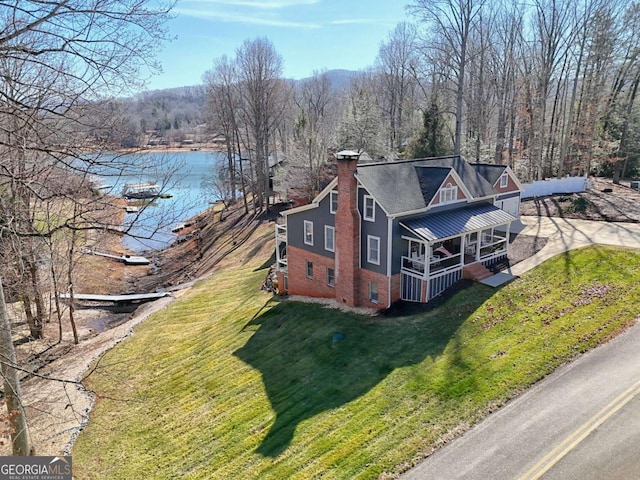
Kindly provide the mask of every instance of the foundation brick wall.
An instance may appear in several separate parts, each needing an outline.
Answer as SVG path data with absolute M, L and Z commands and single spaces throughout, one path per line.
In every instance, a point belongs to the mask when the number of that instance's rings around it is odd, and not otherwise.
M 288 245 L 288 293 L 292 295 L 297 295 L 326 298 L 336 298 L 336 288 L 327 285 L 327 268 L 335 268 L 335 263 L 333 259 L 326 257 L 294 247 Z M 313 262 L 313 278 L 307 278 L 307 261 Z
M 360 286 L 356 300 L 357 302 L 357 306 L 380 309 L 388 307 L 388 280 L 386 275 L 381 274 L 367 270 L 361 269 L 359 273 L 360 281 Z M 377 284 L 378 290 L 378 302 L 374 303 L 369 300 L 369 283 L 373 283 Z
M 401 274 L 399 273 L 392 276 L 391 279 L 391 302 L 393 303 L 399 301 L 401 297 Z

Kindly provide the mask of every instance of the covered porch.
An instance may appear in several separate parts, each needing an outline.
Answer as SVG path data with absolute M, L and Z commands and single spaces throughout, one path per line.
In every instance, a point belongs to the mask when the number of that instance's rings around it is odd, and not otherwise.
M 401 256 L 402 290 L 402 298 L 411 301 L 426 302 L 462 278 L 463 270 L 472 265 L 490 265 L 505 257 L 508 252 L 509 226 L 515 217 L 491 204 L 482 204 L 434 214 L 401 222 L 406 232 L 402 237 L 406 244 L 406 255 Z

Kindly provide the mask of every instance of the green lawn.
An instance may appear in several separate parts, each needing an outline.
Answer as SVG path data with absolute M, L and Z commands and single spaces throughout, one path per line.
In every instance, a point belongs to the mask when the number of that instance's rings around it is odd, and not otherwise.
M 101 396 L 72 452 L 76 479 L 185 478 L 201 479 L 376 478 L 404 470 L 439 443 L 472 424 L 563 363 L 620 331 L 640 314 L 640 254 L 625 249 L 592 247 L 557 257 L 498 291 L 478 284 L 460 292 L 439 309 L 402 318 L 364 317 L 308 304 L 278 301 L 257 289 L 265 275 L 258 262 L 225 271 L 197 285 L 187 296 L 140 325 L 133 336 L 106 354 L 87 384 Z

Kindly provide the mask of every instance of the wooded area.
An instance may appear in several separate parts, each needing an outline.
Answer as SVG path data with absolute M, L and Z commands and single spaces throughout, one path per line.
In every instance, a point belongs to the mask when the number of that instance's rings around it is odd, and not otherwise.
M 249 184 L 262 203 L 267 188 L 265 172 L 282 160 L 283 168 L 276 176 L 276 191 L 291 191 L 309 199 L 317 192 L 329 151 L 345 148 L 364 150 L 374 160 L 461 154 L 471 161 L 509 164 L 523 182 L 570 174 L 594 173 L 614 176 L 614 181 L 637 173 L 639 132 L 636 99 L 640 78 L 639 49 L 640 5 L 636 2 L 593 0 L 539 0 L 526 4 L 495 0 L 417 0 L 407 7 L 416 23 L 400 23 L 381 45 L 373 66 L 355 76 L 346 90 L 333 89 L 325 71 L 301 81 L 287 81 L 281 77 L 282 60 L 267 37 L 247 41 L 237 49 L 235 58 L 220 57 L 205 75 L 208 128 L 224 134 L 229 161 L 222 175 L 231 198 L 242 180 Z M 239 172 L 239 158 L 248 159 L 253 172 Z
M 72 329 L 74 342 L 78 342 L 72 307 L 65 321 L 57 292 L 68 292 L 73 300 L 79 248 L 92 232 L 103 234 L 120 230 L 120 221 L 113 200 L 97 193 L 91 180 L 96 168 L 105 165 L 116 175 L 124 169 L 133 167 L 127 159 L 103 155 L 113 147 L 111 141 L 124 135 L 122 116 L 111 101 L 114 96 L 131 93 L 130 88 L 141 84 L 141 78 L 158 69 L 153 55 L 167 37 L 164 26 L 173 5 L 155 1 L 73 0 L 54 2 L 43 0 L 0 0 L 0 190 L 0 368 L 6 411 L 0 411 L 2 435 L 11 434 L 14 455 L 33 455 L 21 396 L 18 372 L 34 373 L 16 364 L 11 326 L 4 300 L 21 303 L 32 340 L 42 338 L 44 324 L 56 313 L 60 343 L 63 329 Z

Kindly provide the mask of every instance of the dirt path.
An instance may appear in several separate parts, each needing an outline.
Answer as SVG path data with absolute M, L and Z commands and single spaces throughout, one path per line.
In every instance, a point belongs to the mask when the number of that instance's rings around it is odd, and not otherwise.
M 44 455 L 69 454 L 71 443 L 86 422 L 93 402 L 92 394 L 84 389 L 80 383 L 92 362 L 99 358 L 105 352 L 133 333 L 133 328 L 152 314 L 167 307 L 176 298 L 167 297 L 141 306 L 133 317 L 120 325 L 82 341 L 79 345 L 67 347 L 67 351 L 58 359 L 48 364 L 37 373 L 42 377 L 26 379 L 22 384 L 23 396 L 30 428 L 30 435 L 37 454 Z M 10 442 L 5 440 L 0 451 L 3 455 L 10 454 Z M 79 383 L 70 383 L 46 379 L 46 377 L 57 379 L 72 380 Z

